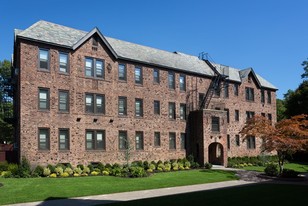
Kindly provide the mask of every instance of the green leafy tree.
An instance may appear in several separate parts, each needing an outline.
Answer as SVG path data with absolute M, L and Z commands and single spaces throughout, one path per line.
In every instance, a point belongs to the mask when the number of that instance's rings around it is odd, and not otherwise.
M 6 89 L 9 88 L 8 80 L 11 76 L 11 65 L 10 61 L 6 60 L 2 61 L 0 61 L 0 143 L 5 143 L 3 142 L 9 143 L 13 142 L 13 126 L 9 123 L 5 121 L 5 117 L 9 116 L 13 114 L 13 107 L 12 98 Z
M 303 114 L 308 114 L 308 80 L 304 80 L 295 91 L 289 90 L 287 94 L 285 94 L 285 105 L 286 109 L 285 113 L 288 118 L 292 116 Z
M 286 111 L 285 102 L 284 100 L 278 99 L 276 101 L 277 117 L 277 121 L 280 121 L 286 118 L 285 111 Z
M 308 78 L 308 61 L 303 61 L 302 65 L 304 68 L 303 67 L 304 71 L 304 72 L 301 76 L 303 79 Z

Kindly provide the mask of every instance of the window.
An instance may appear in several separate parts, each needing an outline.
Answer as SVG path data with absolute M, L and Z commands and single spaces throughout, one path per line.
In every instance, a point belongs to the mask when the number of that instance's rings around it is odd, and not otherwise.
M 199 93 L 199 107 L 201 107 L 203 100 L 205 96 L 205 94 L 203 93 Z M 204 108 L 204 104 L 202 108 L 203 110 Z
M 268 114 L 268 120 L 272 121 L 272 115 L 270 114 Z
M 154 69 L 153 72 L 153 82 L 156 83 L 160 83 L 160 79 L 159 70 L 158 69 Z
M 98 47 L 98 37 L 96 34 L 94 37 L 93 35 L 92 42 L 92 46 L 97 47 Z
M 59 129 L 59 150 L 69 150 L 69 129 Z
M 271 91 L 267 91 L 267 103 L 270 104 L 271 104 Z
M 39 67 L 40 69 L 49 70 L 49 51 L 45 49 L 39 49 Z
M 159 147 L 160 147 L 160 143 L 161 145 L 160 140 L 160 132 L 154 132 L 154 146 Z
M 96 94 L 86 94 L 86 111 L 87 113 L 104 114 L 105 112 L 105 97 L 104 95 Z
M 50 99 L 49 94 L 49 89 L 43 88 L 39 88 L 39 105 L 38 105 L 40 110 L 49 110 L 49 103 Z
M 235 135 L 236 145 L 236 146 L 240 146 L 240 136 L 239 135 Z
M 235 121 L 239 121 L 239 110 L 235 110 Z
M 142 74 L 142 68 L 140 67 L 135 67 L 135 83 L 138 84 L 142 84 L 143 77 Z
M 143 100 L 141 99 L 135 99 L 135 116 L 138 117 L 142 117 L 143 115 Z
M 118 100 L 118 114 L 121 115 L 127 115 L 127 98 L 125 97 L 119 97 Z
M 229 109 L 224 109 L 225 112 L 226 110 L 227 116 L 227 123 L 231 122 L 230 121 Z
M 180 104 L 180 119 L 182 120 L 186 120 L 186 104 Z
M 264 117 L 267 115 L 265 113 L 261 113 L 261 116 Z
M 230 149 L 230 143 L 231 145 L 230 140 L 230 135 L 228 133 L 227 138 L 227 148 Z
M 144 143 L 143 132 L 138 131 L 137 133 L 136 131 L 135 140 L 135 144 L 136 150 L 143 150 L 144 148 Z
M 66 112 L 70 111 L 69 110 L 69 92 L 67 91 L 59 91 L 59 95 L 58 99 L 59 97 L 58 103 L 59 101 L 58 105 L 59 103 L 59 111 Z
M 255 137 L 254 136 L 250 136 L 248 137 L 247 138 L 247 149 L 255 149 L 256 148 Z
M 174 72 L 169 72 L 168 75 L 168 81 L 169 89 L 175 89 L 175 76 Z
M 229 96 L 229 90 L 228 87 L 229 89 L 228 83 L 224 82 L 224 98 L 228 98 Z
M 119 80 L 126 81 L 126 68 L 125 64 L 119 64 L 118 69 L 118 76 Z
M 265 101 L 265 97 L 264 90 L 261 90 L 261 103 L 264 103 Z
M 160 115 L 160 101 L 154 100 L 154 114 Z
M 175 103 L 173 103 L 169 102 L 169 119 L 176 119 L 175 107 Z
M 59 71 L 64 73 L 68 73 L 69 69 L 68 71 L 68 55 L 69 54 L 60 52 L 59 55 Z
M 124 150 L 128 148 L 128 142 L 127 135 L 127 131 L 119 131 L 119 148 L 120 150 Z
M 246 100 L 249 101 L 254 101 L 254 89 L 252 88 L 247 87 L 245 88 Z
M 220 130 L 219 117 L 217 117 L 213 116 L 212 119 L 212 132 L 219 132 Z
M 255 113 L 255 112 L 250 111 L 246 111 L 246 120 L 247 120 L 254 117 Z
M 176 134 L 174 132 L 170 132 L 169 135 L 169 149 L 176 149 Z
M 181 133 L 181 137 L 180 135 L 181 141 L 181 149 L 186 149 L 186 133 Z
M 85 69 L 85 74 L 87 77 L 91 77 L 104 78 L 104 62 L 101 60 L 99 60 L 91 58 L 86 58 Z
M 180 74 L 179 80 L 180 86 L 180 91 L 186 91 L 186 76 L 184 74 Z
M 234 96 L 238 96 L 239 92 L 239 85 L 237 84 L 232 85 L 235 87 L 233 87 L 234 89 Z
M 104 150 L 106 149 L 105 132 L 104 130 L 86 130 L 86 149 L 89 150 Z
M 39 148 L 37 149 L 42 150 L 49 150 L 50 146 L 50 132 L 48 128 L 39 128 L 38 131 L 39 135 L 38 133 Z

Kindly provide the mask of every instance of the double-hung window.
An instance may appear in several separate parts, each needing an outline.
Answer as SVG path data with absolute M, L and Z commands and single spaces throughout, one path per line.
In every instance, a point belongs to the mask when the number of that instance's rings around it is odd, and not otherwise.
M 142 84 L 143 80 L 142 69 L 141 67 L 135 67 L 135 83 L 138 84 Z
M 176 103 L 170 102 L 169 103 L 169 119 L 176 119 L 175 104 Z
M 39 128 L 38 131 L 38 146 L 39 150 L 49 150 L 50 148 L 50 132 L 49 128 Z
M 40 110 L 49 110 L 50 104 L 49 105 L 50 100 L 49 93 L 49 89 L 45 88 L 39 88 L 39 102 L 38 106 Z
M 39 49 L 39 69 L 48 70 L 49 70 L 49 50 L 45 49 Z
M 159 147 L 161 144 L 160 136 L 160 132 L 154 132 L 154 146 Z
M 169 149 L 176 149 L 176 133 L 172 132 L 169 132 Z
M 219 132 L 220 130 L 220 118 L 218 117 L 212 116 L 211 120 L 212 118 L 212 132 Z
M 128 149 L 128 148 L 129 143 L 128 142 L 127 131 L 119 131 L 119 137 L 118 135 L 119 139 L 119 149 L 122 150 Z
M 135 146 L 136 150 L 143 150 L 144 148 L 144 143 L 143 132 L 139 131 L 138 130 L 135 134 Z
M 68 59 L 69 57 L 67 53 L 64 53 L 60 52 L 59 55 L 59 71 L 64 73 L 68 73 L 69 71 L 69 59 Z
M 160 101 L 156 100 L 154 100 L 154 114 L 156 115 L 160 115 Z
M 159 84 L 160 83 L 160 79 L 159 70 L 158 69 L 154 69 L 153 72 L 153 82 Z
M 118 114 L 121 115 L 127 115 L 127 97 L 124 97 L 120 96 L 122 97 L 118 97 Z
M 143 115 L 143 100 L 141 99 L 137 99 L 139 98 L 135 99 L 135 116 L 138 117 L 142 117 Z
M 249 87 L 246 87 L 245 90 L 245 96 L 247 101 L 254 101 L 254 89 Z
M 175 89 L 175 73 L 173 72 L 169 72 L 168 75 L 168 85 L 169 89 Z
M 69 150 L 69 129 L 59 129 L 59 150 Z
M 85 63 L 85 74 L 87 77 L 91 77 L 104 78 L 104 61 L 96 59 L 90 58 L 86 58 Z
M 256 147 L 255 137 L 254 136 L 250 136 L 246 138 L 247 144 L 247 149 L 255 149 Z
M 126 65 L 124 64 L 119 64 L 118 67 L 118 79 L 122 81 L 126 81 L 127 76 L 126 73 Z
M 180 74 L 179 80 L 180 86 L 180 91 L 186 91 L 186 76 L 184 74 Z
M 104 130 L 86 130 L 86 149 L 89 150 L 104 150 L 106 149 L 105 132 Z
M 85 100 L 86 102 L 86 111 L 87 113 L 104 114 L 105 112 L 105 96 L 100 94 L 93 94 L 87 93 L 86 96 Z
M 58 102 L 59 106 L 59 111 L 64 112 L 68 112 L 69 110 L 69 93 L 68 91 L 60 90 L 59 93 L 59 98 L 58 96 L 59 100 Z
M 180 119 L 182 120 L 186 120 L 186 104 L 180 104 Z

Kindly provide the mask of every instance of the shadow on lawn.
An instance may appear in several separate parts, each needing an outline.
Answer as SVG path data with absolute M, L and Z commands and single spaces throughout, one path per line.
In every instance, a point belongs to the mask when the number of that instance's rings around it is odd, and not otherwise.
M 64 205 L 67 206 L 85 206 L 96 205 L 100 205 L 114 203 L 118 202 L 120 201 L 112 200 L 104 200 L 86 199 L 71 199 L 63 197 L 48 197 L 48 198 L 44 200 L 44 201 L 36 205 L 43 206 L 60 206 Z

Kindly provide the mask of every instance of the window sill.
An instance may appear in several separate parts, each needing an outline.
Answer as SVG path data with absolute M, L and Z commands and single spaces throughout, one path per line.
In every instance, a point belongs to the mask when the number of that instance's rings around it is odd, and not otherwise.
M 92 152 L 96 153 L 101 152 L 106 152 L 106 149 L 87 149 L 84 151 L 88 152 Z
M 105 78 L 101 77 L 85 76 L 86 79 L 99 80 L 105 80 Z
M 160 82 L 153 82 L 153 85 L 160 85 Z
M 71 151 L 68 149 L 59 150 L 61 149 L 57 150 L 61 153 L 67 153 Z
M 66 76 L 70 76 L 71 75 L 67 72 L 63 72 L 59 71 L 58 74 Z
M 38 152 L 41 153 L 49 153 L 50 151 L 50 149 L 39 149 Z
M 118 117 L 121 118 L 129 118 L 127 117 L 129 116 L 125 115 L 118 114 Z
M 51 111 L 48 109 L 46 109 L 42 110 L 44 109 L 39 109 L 38 112 L 43 112 L 46 113 Z
M 51 73 L 49 69 L 46 69 L 40 68 L 36 70 L 40 72 Z
M 70 114 L 70 112 L 68 111 L 58 111 L 58 114 Z
M 143 87 L 143 83 L 136 83 L 135 81 L 135 86 L 142 87 Z
M 121 83 L 127 83 L 127 80 L 122 80 L 118 79 L 118 82 Z

